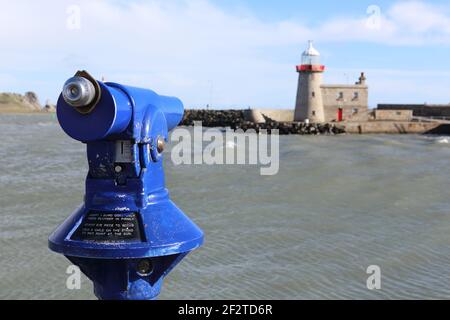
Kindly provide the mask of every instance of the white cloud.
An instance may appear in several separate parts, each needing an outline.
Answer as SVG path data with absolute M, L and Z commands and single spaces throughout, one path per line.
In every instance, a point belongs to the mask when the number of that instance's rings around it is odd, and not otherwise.
M 397 46 L 402 45 L 414 46 L 431 45 L 450 45 L 450 6 L 440 6 L 418 1 L 402 1 L 394 4 L 388 9 L 379 8 L 379 16 L 369 14 L 365 16 L 331 19 L 320 26 L 317 30 L 317 38 L 326 41 L 355 41 L 373 43 L 385 44 Z M 369 19 L 374 19 L 375 28 L 371 27 Z
M 436 6 L 416 1 L 412 1 L 410 2 L 398 3 L 389 10 L 389 15 L 398 28 L 413 34 L 426 34 L 431 31 L 435 32 L 437 35 L 448 36 L 450 35 L 450 25 L 449 8 L 447 7 Z
M 329 19 L 313 29 L 302 21 L 266 22 L 248 13 L 234 13 L 225 11 L 205 0 L 165 1 L 159 0 L 118 2 L 105 0 L 15 1 L 0 0 L 0 69 L 5 76 L 18 80 L 17 72 L 22 76 L 23 88 L 36 90 L 43 95 L 55 99 L 62 81 L 77 69 L 85 68 L 99 78 L 104 75 L 108 80 L 148 87 L 163 93 L 178 95 L 186 101 L 188 106 L 209 104 L 212 89 L 213 103 L 226 106 L 250 104 L 260 106 L 291 107 L 295 98 L 296 76 L 293 68 L 306 41 L 311 38 L 324 42 L 354 41 L 396 45 L 450 44 L 450 16 L 446 8 L 418 2 L 402 1 L 381 12 L 379 28 L 368 28 L 366 12 L 356 16 Z M 67 29 L 67 8 L 74 4 L 81 8 L 81 30 Z M 281 48 L 291 52 L 286 60 L 281 61 L 273 54 Z M 9 86 L 2 80 L 0 90 Z M 26 83 L 35 84 L 36 88 L 28 88 Z

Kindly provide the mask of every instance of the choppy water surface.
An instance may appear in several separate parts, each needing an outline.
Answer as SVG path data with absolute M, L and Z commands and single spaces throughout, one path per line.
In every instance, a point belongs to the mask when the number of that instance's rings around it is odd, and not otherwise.
M 238 166 L 174 166 L 166 160 L 167 183 L 173 199 L 206 233 L 205 246 L 187 257 L 167 278 L 160 299 L 302 299 L 333 298 L 341 299 L 416 298 L 450 298 L 450 143 L 446 137 L 377 135 L 371 136 L 309 137 L 285 136 L 280 138 L 280 173 L 271 177 L 260 176 L 258 167 Z M 53 115 L 0 116 L 0 298 L 25 299 L 94 299 L 90 282 L 83 277 L 81 290 L 67 290 L 65 285 L 68 262 L 64 257 L 50 252 L 47 248 L 47 236 L 82 201 L 86 166 L 84 147 L 63 134 Z M 369 291 L 366 287 L 366 267 L 378 264 L 382 270 L 382 291 Z

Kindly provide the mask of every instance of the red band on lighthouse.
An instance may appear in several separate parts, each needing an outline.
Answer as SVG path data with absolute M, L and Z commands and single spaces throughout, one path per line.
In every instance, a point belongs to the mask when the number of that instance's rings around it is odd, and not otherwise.
M 324 72 L 325 68 L 325 66 L 323 65 L 298 65 L 297 67 L 296 65 L 297 72 Z

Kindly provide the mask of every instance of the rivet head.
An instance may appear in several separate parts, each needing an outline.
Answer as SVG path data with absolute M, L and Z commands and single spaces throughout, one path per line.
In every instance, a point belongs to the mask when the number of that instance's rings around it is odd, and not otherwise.
M 122 172 L 123 169 L 122 166 L 118 165 L 116 166 L 115 167 L 115 172 L 118 173 Z
M 153 271 L 153 265 L 151 260 L 149 259 L 143 259 L 139 261 L 136 268 L 136 271 L 139 276 L 145 277 L 150 275 Z
M 165 142 L 163 138 L 162 137 L 158 137 L 157 142 L 157 149 L 158 153 L 162 153 L 164 150 L 165 146 Z

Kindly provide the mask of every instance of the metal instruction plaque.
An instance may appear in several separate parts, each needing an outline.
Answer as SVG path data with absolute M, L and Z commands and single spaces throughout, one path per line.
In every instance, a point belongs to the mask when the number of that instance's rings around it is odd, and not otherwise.
M 141 233 L 137 214 L 133 212 L 129 213 L 116 213 L 100 212 L 90 211 L 84 218 L 82 222 L 72 236 L 72 240 L 83 241 L 106 242 L 130 242 L 141 241 Z

